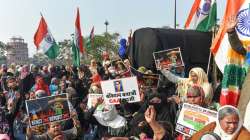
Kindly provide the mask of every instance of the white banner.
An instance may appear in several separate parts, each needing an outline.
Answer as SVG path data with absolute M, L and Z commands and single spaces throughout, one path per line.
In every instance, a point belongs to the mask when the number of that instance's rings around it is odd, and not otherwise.
M 139 102 L 140 100 L 140 96 L 136 77 L 130 77 L 128 78 L 116 79 L 114 80 L 102 81 L 101 84 L 103 94 L 105 103 L 108 104 L 120 104 L 121 100 L 125 100 L 130 103 L 135 102 Z

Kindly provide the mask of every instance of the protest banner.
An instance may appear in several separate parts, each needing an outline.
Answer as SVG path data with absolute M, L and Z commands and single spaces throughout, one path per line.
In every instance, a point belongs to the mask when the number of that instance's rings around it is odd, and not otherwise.
M 113 67 L 116 72 L 116 75 L 122 78 L 129 77 L 131 76 L 131 72 L 130 71 L 126 66 L 121 59 L 117 59 L 112 61 L 111 62 L 111 67 Z
M 114 80 L 102 81 L 101 84 L 104 100 L 106 104 L 121 104 L 119 103 L 123 100 L 125 100 L 130 103 L 134 102 L 138 102 L 140 101 L 140 97 L 138 87 L 137 81 L 136 77 L 130 77 L 128 78 L 116 79 Z
M 155 63 L 157 70 L 163 69 L 167 69 L 172 71 L 174 73 L 181 73 L 179 72 L 184 71 L 184 64 L 181 53 L 179 46 L 178 48 L 175 48 L 162 51 L 152 53 L 154 57 Z
M 159 75 L 157 74 L 148 74 L 142 73 L 134 68 L 132 67 L 130 67 L 130 68 L 132 75 L 136 76 L 138 81 L 139 86 L 143 85 L 144 87 L 153 88 L 157 88 L 159 79 Z
M 26 108 L 28 113 L 30 124 L 31 127 L 40 125 L 47 124 L 51 122 L 60 121 L 68 119 L 70 119 L 70 113 L 69 108 L 67 95 L 65 94 L 59 94 L 61 95 L 51 96 L 45 97 L 33 100 L 26 100 Z
M 87 107 L 90 108 L 92 107 L 92 100 L 95 99 L 102 97 L 103 97 L 103 94 L 88 94 L 88 98 Z
M 196 132 L 200 130 L 206 125 L 217 120 L 217 112 L 212 110 L 207 109 L 196 105 L 192 105 L 190 104 L 184 103 L 177 122 L 176 127 L 176 131 L 181 133 L 185 135 L 191 136 Z

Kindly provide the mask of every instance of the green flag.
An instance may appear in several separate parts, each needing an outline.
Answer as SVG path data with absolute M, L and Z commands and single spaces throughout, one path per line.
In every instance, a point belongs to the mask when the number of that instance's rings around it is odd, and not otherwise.
M 80 67 L 80 54 L 78 46 L 77 48 L 74 42 L 72 42 L 72 50 L 73 54 L 72 59 L 73 61 L 73 65 L 78 67 L 79 65 Z

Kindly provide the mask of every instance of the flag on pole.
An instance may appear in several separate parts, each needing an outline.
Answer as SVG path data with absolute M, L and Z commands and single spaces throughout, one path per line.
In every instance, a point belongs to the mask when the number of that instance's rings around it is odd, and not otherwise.
M 80 65 L 80 53 L 79 49 L 75 44 L 73 40 L 72 45 L 72 50 L 73 56 L 72 54 L 73 65 L 77 67 L 81 66 Z
M 190 28 L 190 27 L 199 31 L 207 31 L 212 30 L 210 29 L 216 25 L 217 15 L 217 9 L 216 0 L 195 0 L 191 9 L 187 20 L 185 24 L 185 28 Z M 194 26 L 189 26 L 192 25 Z
M 215 61 L 221 72 L 223 73 L 222 88 L 220 99 L 221 106 L 222 105 L 228 104 L 232 105 L 237 106 L 240 95 L 240 90 L 246 74 L 246 72 L 243 66 L 245 60 L 244 56 L 240 55 L 231 48 L 228 38 L 227 29 L 226 23 L 229 18 L 235 15 L 238 21 L 239 21 L 235 29 L 241 41 L 245 48 L 250 45 L 250 27 L 248 21 L 250 16 L 250 12 L 249 6 L 250 0 L 228 0 L 225 12 L 224 17 L 219 30 L 212 44 L 211 51 L 213 53 Z
M 90 35 L 87 42 L 87 47 L 90 47 L 88 48 L 93 47 L 94 47 L 94 25 L 91 30 Z
M 44 18 L 42 16 L 37 30 L 34 36 L 34 43 L 37 48 L 38 52 L 44 53 L 45 54 L 51 59 L 55 59 L 59 54 L 59 47 L 56 43 L 56 42 L 51 33 Z
M 84 49 L 83 44 L 84 44 L 82 35 L 81 31 L 80 22 L 80 17 L 79 8 L 77 8 L 77 15 L 75 23 L 75 33 L 74 42 L 77 48 L 78 46 L 80 53 L 84 53 Z

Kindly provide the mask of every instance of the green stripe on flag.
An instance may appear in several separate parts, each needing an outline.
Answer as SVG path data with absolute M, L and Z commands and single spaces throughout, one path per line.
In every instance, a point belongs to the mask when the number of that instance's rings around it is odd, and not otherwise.
M 48 57 L 50 59 L 55 59 L 59 54 L 59 47 L 55 42 L 54 45 L 53 43 L 51 47 L 50 45 L 50 47 L 45 53 Z
M 72 58 L 73 62 L 73 65 L 78 67 L 79 65 L 80 67 L 80 54 L 78 46 L 77 48 L 76 46 L 73 42 L 72 44 L 72 50 L 73 54 Z
M 227 87 L 232 86 L 239 87 L 241 90 L 241 87 L 244 81 L 246 74 L 246 72 L 244 68 L 238 65 L 234 64 L 230 64 L 226 65 L 224 69 L 224 73 L 222 83 L 222 88 L 229 88 Z
M 196 30 L 206 32 L 212 30 L 210 29 L 216 25 L 217 17 L 217 6 L 216 2 L 214 3 L 213 4 L 211 8 L 208 16 L 203 20 L 199 23 L 196 29 Z

